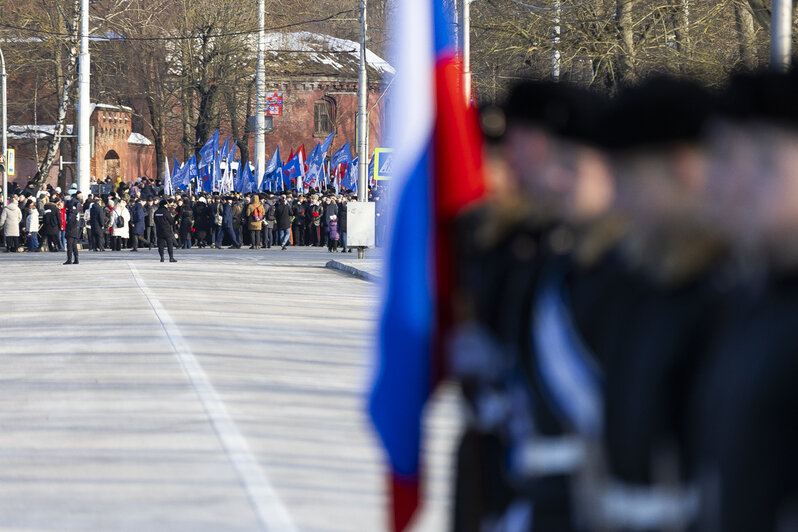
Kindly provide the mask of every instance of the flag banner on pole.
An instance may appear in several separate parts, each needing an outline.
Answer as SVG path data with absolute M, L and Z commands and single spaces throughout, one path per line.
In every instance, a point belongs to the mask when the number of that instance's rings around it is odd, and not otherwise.
M 185 170 L 185 174 L 182 181 L 182 185 L 184 189 L 188 189 L 192 181 L 196 182 L 199 178 L 199 174 L 196 159 L 196 155 L 192 155 L 191 159 L 186 163 L 184 170 Z
M 368 180 L 367 179 L 368 185 L 372 187 L 376 186 L 376 181 L 375 170 L 374 166 L 375 162 L 374 154 L 373 153 L 368 166 L 367 174 Z
M 391 234 L 386 252 L 386 263 L 375 372 L 369 400 L 369 413 L 386 452 L 391 472 L 392 521 L 394 530 L 405 530 L 419 505 L 421 471 L 422 411 L 427 400 L 443 375 L 445 337 L 451 325 L 451 280 L 455 278 L 448 230 L 454 217 L 466 206 L 484 195 L 481 139 L 474 109 L 467 106 L 461 79 L 462 70 L 453 41 L 442 0 L 403 0 L 396 5 L 393 41 L 402 45 L 397 51 L 397 73 L 391 106 L 395 177 L 389 215 Z
M 305 177 L 307 172 L 306 157 L 305 148 L 303 143 L 297 153 L 298 159 L 299 161 L 300 173 L 297 177 L 296 181 L 297 189 L 300 193 L 305 193 Z
M 201 158 L 198 165 L 200 168 L 211 165 L 218 150 L 219 136 L 219 130 L 217 129 L 200 150 L 200 156 Z
M 308 156 L 307 163 L 307 168 L 305 182 L 305 188 L 308 189 L 317 188 L 321 186 L 321 178 L 323 159 L 321 145 L 317 144 Z
M 228 160 L 229 148 L 229 142 L 230 138 L 231 137 L 227 136 L 223 145 L 220 151 L 220 158 L 223 160 Z
M 326 158 L 333 140 L 334 132 L 328 135 L 328 136 L 321 144 L 320 150 L 321 150 L 322 159 Z
M 264 184 L 261 189 L 266 190 L 268 185 L 268 191 L 273 191 L 273 185 L 276 181 L 278 170 L 282 169 L 282 163 L 280 159 L 280 156 L 279 145 L 273 155 L 267 163 L 264 174 Z
M 343 188 L 356 192 L 357 192 L 358 166 L 359 157 L 356 157 L 348 167 L 348 170 L 346 174 L 342 183 Z
M 231 162 L 236 160 L 236 155 L 237 141 L 234 141 L 234 142 L 228 154 L 227 153 L 227 158 L 228 162 Z
M 212 192 L 220 192 L 222 183 L 221 164 L 221 157 L 219 152 L 217 151 L 213 158 L 212 171 Z
M 175 177 L 178 173 L 178 172 L 181 167 L 176 156 L 173 159 L 173 165 L 171 174 L 173 186 L 175 182 Z
M 331 168 L 335 169 L 339 166 L 343 164 L 347 164 L 352 162 L 351 153 L 349 142 L 347 142 L 340 148 L 334 153 L 332 157 L 330 162 Z
M 287 187 L 298 190 L 302 183 L 301 181 L 303 172 L 301 159 L 301 155 L 298 151 L 286 164 L 283 170 L 285 180 L 287 180 Z
M 163 183 L 164 191 L 165 195 L 172 195 L 174 192 L 172 177 L 174 172 L 170 173 L 168 161 L 168 157 L 164 156 L 164 185 Z M 176 164 L 176 158 L 175 161 Z
M 233 187 L 235 192 L 242 193 L 244 189 L 244 183 L 245 183 L 243 166 L 240 160 L 238 162 L 238 168 L 236 173 Z
M 251 193 L 256 191 L 256 185 L 254 176 L 252 170 L 250 166 L 249 161 L 242 161 L 243 184 L 242 193 L 246 194 Z

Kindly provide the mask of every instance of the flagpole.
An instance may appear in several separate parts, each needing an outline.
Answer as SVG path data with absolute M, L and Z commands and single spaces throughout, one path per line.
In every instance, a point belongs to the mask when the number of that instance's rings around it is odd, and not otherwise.
M 265 90 L 265 0 L 259 0 L 258 5 L 258 43 L 257 60 L 256 83 L 256 103 L 255 107 L 256 119 L 255 144 L 255 168 L 265 168 L 265 113 L 264 106 L 266 97 Z M 260 176 L 254 176 L 259 189 L 261 183 Z

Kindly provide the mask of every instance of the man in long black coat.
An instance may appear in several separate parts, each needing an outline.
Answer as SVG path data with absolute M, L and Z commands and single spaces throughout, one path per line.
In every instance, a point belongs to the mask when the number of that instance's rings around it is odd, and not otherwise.
M 60 217 L 60 211 L 57 205 L 51 201 L 48 201 L 44 206 L 44 212 L 42 232 L 44 239 L 42 247 L 43 251 L 46 247 L 49 251 L 57 251 L 58 244 L 57 243 L 58 235 L 61 226 Z M 46 242 L 47 246 L 44 245 Z
M 65 227 L 67 245 L 66 247 L 67 259 L 64 265 L 73 264 L 79 264 L 77 241 L 80 236 L 80 221 L 78 215 L 81 209 L 81 194 L 79 191 L 75 196 L 67 202 L 66 207 L 66 229 Z
M 275 209 L 275 214 L 276 222 L 279 233 L 279 242 L 282 246 L 281 250 L 286 250 L 290 235 L 292 209 L 286 202 L 284 197 L 280 197 L 279 202 Z
M 174 230 L 175 221 L 170 208 L 168 206 L 166 200 L 160 200 L 159 207 L 154 214 L 156 231 L 158 240 L 158 249 L 160 257 L 160 261 L 164 263 L 164 247 L 168 248 L 169 262 L 178 262 L 174 257 Z
M 90 244 L 90 248 L 95 251 L 104 251 L 103 238 L 103 232 L 105 227 L 106 219 L 105 213 L 99 199 L 94 199 L 90 208 L 90 230 L 89 234 Z

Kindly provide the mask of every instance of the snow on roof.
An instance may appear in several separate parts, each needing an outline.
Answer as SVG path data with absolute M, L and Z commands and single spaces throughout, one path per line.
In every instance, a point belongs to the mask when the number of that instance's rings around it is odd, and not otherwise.
M 130 107 L 122 105 L 103 104 L 97 103 L 99 104 L 94 104 L 95 109 L 103 109 L 115 111 L 123 111 L 133 113 L 134 109 Z
M 129 144 L 143 145 L 147 146 L 152 145 L 152 141 L 151 141 L 144 135 L 136 132 L 130 134 L 128 141 Z
M 359 67 L 359 43 L 323 34 L 307 32 L 296 32 L 292 33 L 266 33 L 266 50 L 275 58 L 267 62 L 272 69 L 286 73 L 302 73 L 300 72 L 290 72 L 292 66 L 299 67 L 295 69 L 315 74 L 347 75 L 356 77 Z M 366 50 L 366 58 L 370 75 L 382 76 L 395 74 L 395 69 L 386 61 L 370 50 Z M 293 61 L 285 61 L 288 56 Z
M 8 128 L 8 138 L 21 140 L 28 139 L 41 139 L 53 136 L 55 131 L 55 125 L 10 125 Z M 72 125 L 66 125 L 64 133 L 66 135 L 72 135 L 73 127 Z

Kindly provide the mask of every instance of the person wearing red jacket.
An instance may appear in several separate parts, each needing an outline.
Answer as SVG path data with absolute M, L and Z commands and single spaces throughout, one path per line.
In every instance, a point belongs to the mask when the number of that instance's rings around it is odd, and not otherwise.
M 67 211 L 65 203 L 61 200 L 58 205 L 60 218 L 60 228 L 58 234 L 58 241 L 59 251 L 64 251 L 66 248 L 66 211 Z

